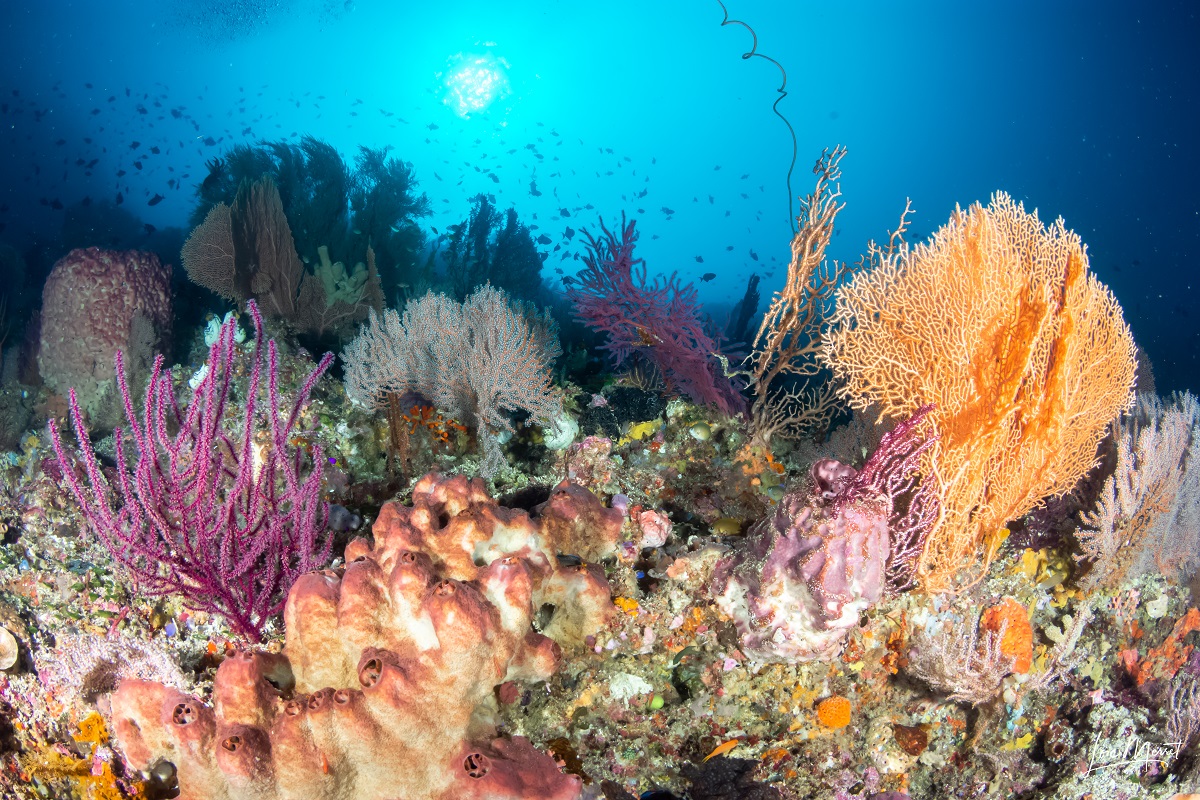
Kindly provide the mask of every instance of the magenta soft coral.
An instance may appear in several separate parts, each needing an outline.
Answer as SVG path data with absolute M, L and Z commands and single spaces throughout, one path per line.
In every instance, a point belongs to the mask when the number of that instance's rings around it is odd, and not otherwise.
M 746 403 L 730 380 L 722 375 L 715 356 L 718 345 L 704 330 L 694 286 L 680 283 L 677 272 L 665 280 L 660 276 L 648 284 L 645 261 L 632 255 L 638 237 L 634 219 L 626 223 L 623 214 L 619 238 L 600 221 L 601 237 L 583 231 L 588 252 L 584 257 L 585 269 L 568 282 L 567 295 L 574 305 L 576 317 L 595 330 L 605 333 L 608 339 L 604 346 L 618 367 L 635 353 L 643 356 L 658 368 L 669 390 L 683 394 L 699 404 L 715 406 L 727 414 L 743 410 Z
M 163 356 L 156 358 L 140 419 L 135 410 L 120 350 L 115 354 L 117 382 L 137 454 L 134 470 L 116 469 L 116 493 L 99 467 L 74 390 L 70 392 L 71 416 L 90 488 L 85 488 L 65 450 L 55 420 L 50 420 L 49 431 L 60 469 L 87 522 L 117 562 L 135 578 L 140 591 L 155 596 L 179 592 L 190 607 L 223 615 L 239 635 L 258 642 L 266 620 L 282 611 L 288 589 L 299 576 L 325 564 L 332 544 L 324 535 L 329 507 L 321 498 L 323 458 L 319 447 L 314 447 L 312 469 L 302 477 L 299 456 L 288 438 L 313 387 L 334 359 L 328 353 L 306 379 L 286 417 L 281 414 L 276 343 L 267 342 L 267 409 L 259 407 L 264 349 L 261 314 L 252 300 L 248 305 L 257 336 L 236 440 L 223 430 L 236 367 L 236 320 L 224 323 L 190 403 L 183 410 L 177 405 L 170 371 L 163 368 Z M 126 465 L 124 431 L 115 430 L 116 462 Z M 261 429 L 267 441 L 255 440 Z

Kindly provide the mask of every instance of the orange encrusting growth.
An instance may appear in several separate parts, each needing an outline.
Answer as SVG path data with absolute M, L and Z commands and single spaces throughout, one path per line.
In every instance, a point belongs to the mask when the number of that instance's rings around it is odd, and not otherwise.
M 851 703 L 847 698 L 840 696 L 832 696 L 821 701 L 816 707 L 817 718 L 821 725 L 827 728 L 838 729 L 845 727 L 849 724 L 851 716 Z
M 1013 659 L 1013 672 L 1020 674 L 1027 674 L 1032 665 L 1033 650 L 1032 627 L 1025 607 L 1013 598 L 1007 596 L 1002 602 L 985 610 L 981 616 L 980 628 L 998 634 L 1004 630 L 999 645 L 1000 654 Z
M 840 290 L 823 354 L 851 404 L 860 410 L 876 404 L 883 416 L 902 420 L 922 405 L 935 404 L 930 417 L 941 438 L 923 459 L 922 474 L 935 482 L 942 509 L 918 563 L 918 577 L 929 592 L 953 591 L 980 580 L 993 553 L 976 554 L 985 537 L 1035 508 L 1043 499 L 1068 492 L 1095 464 L 1098 445 L 1108 426 L 1132 402 L 1136 361 L 1134 341 L 1114 295 L 1087 270 L 1086 249 L 1060 219 L 1048 227 L 1001 191 L 989 205 L 958 209 L 929 242 L 888 252 L 873 250 L 874 268 L 862 272 Z

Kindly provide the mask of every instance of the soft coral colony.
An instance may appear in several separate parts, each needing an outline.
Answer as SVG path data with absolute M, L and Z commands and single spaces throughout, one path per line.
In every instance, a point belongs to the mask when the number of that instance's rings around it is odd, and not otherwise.
M 905 223 L 853 269 L 824 256 L 841 206 L 839 148 L 818 159 L 816 189 L 802 201 L 788 274 L 740 362 L 707 327 L 692 286 L 647 276 L 633 221 L 587 236 L 586 268 L 568 291 L 576 315 L 603 336 L 604 348 L 630 376 L 591 395 L 553 383 L 552 364 L 562 351 L 554 318 L 488 284 L 461 298 L 431 292 L 384 311 L 372 249 L 353 276 L 327 256 L 311 274 L 293 251 L 277 189 L 267 179 L 212 210 L 185 249 L 194 279 L 246 304 L 254 335 L 242 343 L 236 317 L 212 324 L 207 362 L 190 380 L 154 359 L 139 413 L 127 357 L 118 350 L 111 393 L 125 418 L 106 461 L 88 437 L 93 404 L 68 394 L 78 453 L 49 424 L 56 468 L 80 518 L 125 579 L 158 605 L 141 620 L 133 599 L 108 631 L 39 645 L 28 634 L 11 648 L 31 654 L 44 686 L 60 692 L 59 714 L 101 710 L 116 751 L 96 739 L 87 753 L 114 796 L 170 790 L 186 798 L 623 798 L 651 788 L 697 797 L 932 796 L 985 791 L 1047 796 L 1137 790 L 1164 798 L 1184 785 L 1200 725 L 1200 664 L 1190 641 L 1200 615 L 1154 572 L 1190 576 L 1197 537 L 1196 400 L 1134 395 L 1138 352 L 1114 295 L 1090 272 L 1083 242 L 1059 220 L 1048 226 L 1005 193 L 954 214 L 928 242 L 908 244 Z M 312 364 L 266 339 L 260 307 L 295 332 L 366 320 L 344 351 L 344 389 L 326 377 L 331 353 Z M 77 251 L 64 259 L 62 275 L 113 274 L 130 255 Z M 55 774 L 32 732 L 12 774 L 34 784 Z M 356 494 L 353 470 L 373 458 L 392 476 Z M 347 537 L 349 512 L 333 498 L 371 512 L 370 536 Z M 822 439 L 842 404 L 856 412 L 847 426 Z M 1116 737 L 1132 741 L 1137 753 L 1103 749 Z M 514 425 L 514 414 L 543 428 L 538 436 Z

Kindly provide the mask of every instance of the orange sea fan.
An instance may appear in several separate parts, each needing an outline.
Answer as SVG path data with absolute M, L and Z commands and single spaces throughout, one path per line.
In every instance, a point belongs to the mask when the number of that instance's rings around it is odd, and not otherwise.
M 903 419 L 925 404 L 935 404 L 931 418 L 941 437 L 923 460 L 923 473 L 937 484 L 942 509 L 918 565 L 918 577 L 929 591 L 950 591 L 978 580 L 986 572 L 994 547 L 977 557 L 979 545 L 1045 499 L 1068 492 L 1096 463 L 1097 446 L 1110 422 L 1132 403 L 1136 365 L 1134 341 L 1114 295 L 1087 270 L 1087 253 L 1079 237 L 1058 220 L 1048 227 L 1001 191 L 986 208 L 978 204 L 956 211 L 929 243 L 872 253 L 873 269 L 863 271 L 839 291 L 832 330 L 826 337 L 822 356 L 843 384 L 842 393 L 856 409 L 878 404 L 883 416 Z

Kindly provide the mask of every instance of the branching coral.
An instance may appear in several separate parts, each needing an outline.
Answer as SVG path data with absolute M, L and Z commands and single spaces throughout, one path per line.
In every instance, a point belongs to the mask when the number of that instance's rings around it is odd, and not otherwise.
M 822 370 L 819 354 L 828 311 L 835 290 L 847 273 L 846 265 L 825 259 L 825 251 L 834 233 L 834 221 L 845 203 L 840 203 L 840 161 L 847 151 L 841 147 L 823 153 L 813 169 L 818 178 L 814 191 L 801 201 L 800 226 L 791 243 L 791 257 L 783 290 L 776 293 L 754 339 L 754 350 L 747 359 L 751 389 L 754 395 L 750 415 L 754 443 L 766 447 L 774 435 L 795 439 L 804 432 L 825 429 L 839 408 L 833 382 L 818 383 L 814 380 Z
M 923 631 L 913 638 L 907 671 L 951 700 L 977 706 L 993 702 L 1000 694 L 1003 679 L 1013 671 L 1015 658 L 1004 653 L 1003 645 L 1006 627 L 1003 623 L 998 630 L 983 629 L 974 613 L 969 611 L 968 616 L 958 620 L 951 625 Z
M 1076 535 L 1082 546 L 1081 560 L 1092 562 L 1085 580 L 1086 587 L 1115 586 L 1126 579 L 1156 569 L 1179 578 L 1193 573 L 1198 560 L 1197 541 L 1200 531 L 1200 404 L 1193 395 L 1184 393 L 1165 406 L 1155 395 L 1140 394 L 1137 410 L 1115 426 L 1117 457 L 1114 473 L 1105 481 L 1095 508 L 1082 514 Z
M 737 386 L 721 374 L 715 357 L 718 345 L 706 331 L 700 313 L 696 289 L 692 284 L 681 284 L 677 274 L 648 283 L 645 260 L 633 257 L 638 235 L 634 219 L 626 223 L 624 217 L 618 231 L 610 231 L 601 220 L 599 237 L 583 230 L 586 242 L 585 267 L 576 278 L 567 279 L 567 296 L 575 308 L 576 317 L 608 338 L 603 346 L 618 367 L 643 358 L 655 365 L 670 391 L 686 396 L 698 404 L 711 405 L 728 414 L 743 410 L 744 403 Z
M 994 553 L 989 548 L 980 559 L 976 548 L 1008 522 L 1034 509 L 1044 498 L 1068 492 L 1096 463 L 1097 446 L 1110 422 L 1131 403 L 1136 363 L 1133 340 L 1114 295 L 1087 270 L 1087 255 L 1079 237 L 1065 228 L 1061 218 L 1048 228 L 1005 193 L 996 193 L 990 205 L 957 210 L 930 243 L 873 252 L 874 265 L 839 290 L 833 330 L 825 338 L 824 358 L 845 385 L 841 390 L 857 409 L 878 403 L 883 416 L 901 418 L 923 404 L 936 404 L 932 417 L 941 439 L 923 460 L 922 473 L 936 480 L 943 510 L 919 562 L 919 575 L 927 590 L 948 591 L 981 577 Z

